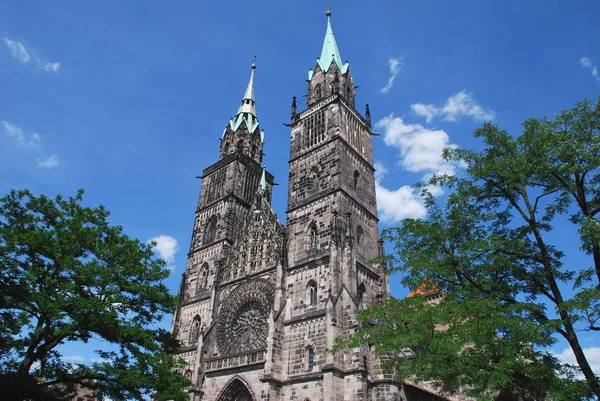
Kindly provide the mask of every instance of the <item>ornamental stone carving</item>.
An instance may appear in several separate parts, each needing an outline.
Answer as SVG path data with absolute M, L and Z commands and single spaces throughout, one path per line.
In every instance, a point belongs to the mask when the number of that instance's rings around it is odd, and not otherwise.
M 222 356 L 237 354 L 266 348 L 268 332 L 268 317 L 274 301 L 274 286 L 266 280 L 256 279 L 240 285 L 225 299 L 217 320 L 217 345 Z

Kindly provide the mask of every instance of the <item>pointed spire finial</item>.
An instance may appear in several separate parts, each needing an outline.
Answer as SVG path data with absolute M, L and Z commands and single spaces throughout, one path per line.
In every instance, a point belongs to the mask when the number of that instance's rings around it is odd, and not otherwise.
M 249 113 L 255 115 L 254 85 L 254 72 L 256 68 L 256 56 L 254 56 L 254 60 L 251 66 L 252 71 L 248 85 L 241 104 L 237 114 L 244 113 Z
M 263 165 L 262 174 L 257 191 L 257 193 L 263 195 L 265 194 L 267 190 L 266 177 L 266 164 Z
M 323 45 L 321 55 L 317 60 L 317 62 L 321 68 L 321 69 L 325 74 L 329 69 L 332 62 L 336 63 L 341 73 L 344 74 L 347 72 L 349 66 L 348 63 L 343 64 L 331 25 L 331 6 L 328 2 L 328 9 L 326 10 L 327 22 L 327 26 Z M 309 80 L 312 80 L 312 72 L 309 71 Z
M 258 126 L 258 120 L 256 113 L 254 94 L 254 77 L 256 66 L 256 55 L 254 55 L 253 63 L 251 65 L 251 73 L 247 88 L 243 97 L 241 103 L 235 116 L 231 119 L 229 124 L 231 131 L 235 132 L 244 120 L 250 133 L 255 133 Z

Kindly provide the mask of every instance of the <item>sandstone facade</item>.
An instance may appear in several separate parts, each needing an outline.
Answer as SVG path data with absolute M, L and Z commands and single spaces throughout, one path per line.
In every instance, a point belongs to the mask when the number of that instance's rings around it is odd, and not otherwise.
M 274 177 L 261 167 L 263 139 L 254 107 L 254 64 L 249 85 L 237 115 L 227 126 L 223 134 L 219 161 L 204 170 L 189 257 L 180 290 L 180 306 L 174 316 L 172 330 L 184 344 L 181 355 L 188 365 L 185 374 L 194 382 L 189 394 L 192 400 L 215 401 L 245 400 L 352 401 L 359 400 L 394 401 L 406 400 L 406 391 L 383 367 L 383 362 L 374 356 L 368 346 L 333 355 L 329 352 L 336 337 L 349 337 L 357 326 L 356 316 L 361 309 L 389 297 L 389 283 L 382 266 L 373 263 L 382 253 L 378 229 L 370 117 L 368 107 L 364 118 L 355 108 L 355 88 L 348 64 L 342 64 L 328 16 L 328 25 L 322 54 L 309 78 L 306 110 L 296 113 L 295 97 L 292 109 L 287 220 L 285 226 L 279 222 L 270 205 Z

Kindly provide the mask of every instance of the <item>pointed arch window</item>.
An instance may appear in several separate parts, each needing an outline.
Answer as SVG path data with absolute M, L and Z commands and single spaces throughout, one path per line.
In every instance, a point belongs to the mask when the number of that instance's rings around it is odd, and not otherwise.
M 360 176 L 360 174 L 356 169 L 354 172 L 353 188 L 356 189 L 357 189 L 358 184 Z
M 205 227 L 204 242 L 204 244 L 206 244 L 214 241 L 216 236 L 216 216 L 211 216 L 208 221 Z
M 307 304 L 310 306 L 316 306 L 317 304 L 318 297 L 317 296 L 317 286 L 315 281 L 312 280 L 308 283 L 306 291 L 307 299 Z
M 242 140 L 239 140 L 237 143 L 237 151 L 241 153 L 243 152 L 244 148 L 244 144 Z
M 188 369 L 185 373 L 186 378 L 191 381 L 192 377 L 192 371 Z
M 314 89 L 316 100 L 320 99 L 322 94 L 321 85 L 322 84 L 317 84 Z
M 208 287 L 209 265 L 205 262 L 201 267 L 198 274 L 197 293 L 207 289 Z
M 310 224 L 308 231 L 308 239 L 309 249 L 316 249 L 317 245 L 317 240 L 318 236 L 316 224 L 314 222 Z
M 361 226 L 358 226 L 356 230 L 356 245 L 359 246 L 362 244 L 363 230 Z
M 365 299 L 366 287 L 364 283 L 361 283 L 359 287 L 358 288 L 358 301 L 359 305 L 363 304 L 363 303 Z
M 314 350 L 312 346 L 307 346 L 305 351 L 306 365 L 307 371 L 312 371 L 312 370 L 314 366 L 314 359 L 315 355 L 314 354 Z
M 193 320 L 191 326 L 190 334 L 189 339 L 189 343 L 192 344 L 197 342 L 200 334 L 201 320 L 199 315 L 196 315 Z

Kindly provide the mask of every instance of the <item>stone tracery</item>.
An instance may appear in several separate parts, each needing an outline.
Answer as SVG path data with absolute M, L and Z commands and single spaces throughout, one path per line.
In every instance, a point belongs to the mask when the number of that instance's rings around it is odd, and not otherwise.
M 222 355 L 252 351 L 266 347 L 268 328 L 268 317 L 273 305 L 274 295 L 274 286 L 264 279 L 256 279 L 240 285 L 226 298 L 217 320 L 217 341 L 219 350 Z

